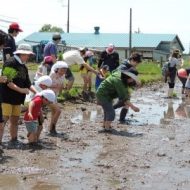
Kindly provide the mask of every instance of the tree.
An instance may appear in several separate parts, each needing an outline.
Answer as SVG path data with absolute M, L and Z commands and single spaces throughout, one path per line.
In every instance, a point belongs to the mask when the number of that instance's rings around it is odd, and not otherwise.
M 40 30 L 38 31 L 41 32 L 56 32 L 63 33 L 64 32 L 62 28 L 54 26 L 53 26 L 50 24 L 44 24 Z

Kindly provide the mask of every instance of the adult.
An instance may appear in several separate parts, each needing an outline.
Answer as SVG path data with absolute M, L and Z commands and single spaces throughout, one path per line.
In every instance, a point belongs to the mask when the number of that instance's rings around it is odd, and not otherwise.
M 116 69 L 119 65 L 119 55 L 117 51 L 115 50 L 115 46 L 113 44 L 109 44 L 107 48 L 103 51 L 101 53 L 98 65 L 99 70 L 103 65 L 108 65 L 109 67 L 109 71 L 111 72 Z
M 104 115 L 103 128 L 106 130 L 110 130 L 112 121 L 115 119 L 115 111 L 113 107 L 112 103 L 115 98 L 117 98 L 127 106 L 129 107 L 136 112 L 138 112 L 139 108 L 134 105 L 130 102 L 129 91 L 129 87 L 134 86 L 136 82 L 138 82 L 137 76 L 137 71 L 132 68 L 126 71 L 120 70 L 118 70 L 114 72 L 102 82 L 97 90 L 96 94 L 97 98 L 97 103 L 102 106 L 102 107 L 104 111 Z
M 2 115 L 1 100 L 1 85 L 0 88 L 0 146 L 2 142 L 3 128 L 3 119 Z M 1 51 L 6 43 L 8 36 L 4 31 L 0 30 L 0 49 Z M 7 77 L 5 76 L 0 76 L 0 83 L 6 83 L 7 81 Z M 1 146 L 0 149 L 0 153 L 2 152 L 1 150 Z
M 8 37 L 6 41 L 6 43 L 3 49 L 3 58 L 4 62 L 11 57 L 13 57 L 13 54 L 16 50 L 16 45 L 15 40 L 14 38 L 18 36 L 19 32 L 23 32 L 23 31 L 20 27 L 18 23 L 14 22 L 9 25 L 8 33 Z
M 141 61 L 142 56 L 138 53 L 134 52 L 135 53 L 132 53 L 128 60 L 126 60 L 117 68 L 124 71 L 125 71 L 131 68 L 135 69 L 136 71 L 136 67 L 140 62 L 141 64 L 142 59 Z M 125 118 L 128 112 L 128 107 L 126 106 L 124 106 L 123 102 L 119 101 L 113 106 L 115 110 L 116 109 L 122 107 L 121 111 L 120 112 L 120 116 L 119 118 L 120 122 L 124 122 L 125 120 Z
M 52 57 L 53 64 L 54 63 L 57 61 L 57 55 L 58 53 L 57 46 L 60 42 L 61 40 L 61 34 L 59 33 L 55 33 L 54 35 L 53 33 L 52 39 L 53 40 L 49 42 L 45 45 L 43 55 L 45 56 L 43 57 L 50 56 Z M 48 70 L 50 73 L 51 69 L 51 68 L 49 68 Z
M 168 92 L 167 96 L 168 98 L 172 98 L 173 96 L 173 91 L 175 86 L 175 82 L 177 71 L 177 67 L 182 66 L 183 63 L 181 61 L 181 57 L 180 50 L 176 49 L 174 50 L 173 50 L 172 54 L 168 61 L 169 73 L 168 77 L 167 77 L 169 89 L 168 88 Z
M 19 118 L 21 111 L 21 104 L 24 104 L 25 98 L 29 91 L 30 90 L 36 93 L 36 92 L 32 85 L 29 77 L 28 70 L 25 64 L 29 60 L 30 56 L 34 54 L 30 45 L 28 44 L 20 44 L 17 49 L 14 53 L 13 52 L 14 56 L 7 59 L 3 66 L 2 73 L 4 73 L 5 68 L 11 68 L 17 72 L 16 76 L 11 80 L 13 81 L 2 85 L 2 105 L 3 115 L 5 122 L 5 123 L 9 120 L 10 133 L 11 137 L 11 141 L 15 142 L 16 140 L 17 142 L 18 124 Z
M 98 74 L 100 73 L 97 71 L 87 63 L 85 61 L 83 57 L 84 57 L 86 52 L 86 48 L 80 48 L 77 50 L 72 50 L 68 51 L 63 54 L 63 60 L 67 63 L 69 67 L 72 65 L 76 64 L 80 66 L 80 67 L 84 67 L 85 69 L 90 71 L 97 75 Z M 68 90 L 72 87 L 74 80 L 71 79 L 74 79 L 72 72 L 70 72 L 68 76 L 67 72 L 65 78 L 69 81 L 67 85 L 67 88 Z

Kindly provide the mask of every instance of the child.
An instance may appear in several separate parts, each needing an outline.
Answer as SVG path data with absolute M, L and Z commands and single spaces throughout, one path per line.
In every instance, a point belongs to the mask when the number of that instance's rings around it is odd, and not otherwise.
M 66 62 L 62 61 L 57 61 L 53 66 L 51 70 L 50 76 L 52 80 L 52 84 L 51 88 L 57 96 L 58 96 L 60 92 L 64 89 L 64 85 L 63 83 L 68 66 Z M 56 126 L 56 124 L 61 113 L 61 110 L 59 105 L 56 101 L 54 104 L 49 105 L 49 106 L 51 110 L 51 115 L 52 113 L 50 125 L 49 127 L 50 135 L 55 136 L 53 135 L 57 135 Z
M 1 146 L 2 140 L 4 128 L 3 127 L 3 119 L 2 115 L 1 100 L 1 92 L 0 94 L 0 145 Z M 8 36 L 6 33 L 1 30 L 0 31 L 0 50 L 3 48 L 6 42 L 6 40 Z M 0 76 L 0 83 L 6 83 L 7 81 L 7 77 L 5 76 Z M 1 147 L 0 146 L 0 153 L 1 153 Z
M 80 68 L 81 76 L 83 79 L 84 84 L 83 85 L 83 92 L 86 93 L 91 91 L 92 79 L 92 73 L 91 71 L 87 69 L 82 65 Z M 85 62 L 92 67 L 93 67 L 93 65 L 95 62 L 94 54 L 93 52 L 88 50 L 88 51 L 85 52 L 84 59 Z
M 95 89 L 97 90 L 102 81 L 106 78 L 107 78 L 107 75 L 108 77 L 110 73 L 109 72 L 109 66 L 107 65 L 103 65 L 101 69 L 100 70 L 100 74 L 96 76 L 95 83 Z
M 45 75 L 43 76 L 42 76 L 36 81 L 35 82 L 34 87 L 38 93 L 51 87 L 52 83 L 52 79 L 49 76 Z M 38 134 L 40 135 L 41 132 L 43 127 L 42 125 L 44 120 L 43 115 L 43 113 L 40 117 L 39 115 L 38 122 Z M 31 93 L 29 101 L 33 99 L 35 95 L 34 93 Z
M 38 78 L 44 75 L 47 75 L 48 73 L 48 71 L 47 70 L 49 66 L 53 64 L 53 58 L 51 56 L 48 56 L 44 57 L 44 58 L 43 62 L 39 65 L 36 73 L 34 79 L 34 81 L 38 80 Z
M 31 101 L 29 104 L 28 109 L 29 110 L 25 113 L 24 118 L 25 124 L 28 132 L 27 136 L 28 138 L 28 142 L 31 144 L 36 143 L 38 140 L 40 135 L 38 132 L 38 119 L 39 117 L 42 113 L 42 107 L 43 105 L 47 105 L 55 102 L 55 93 L 51 90 L 47 89 L 49 90 L 44 90 L 37 94 L 36 95 Z
M 188 77 L 190 73 L 190 68 L 185 68 L 187 69 L 184 68 L 182 68 L 177 71 L 177 75 L 182 84 L 182 88 L 181 92 L 182 94 L 182 98 L 185 98 L 186 97 L 185 92 L 185 85 L 187 81 Z

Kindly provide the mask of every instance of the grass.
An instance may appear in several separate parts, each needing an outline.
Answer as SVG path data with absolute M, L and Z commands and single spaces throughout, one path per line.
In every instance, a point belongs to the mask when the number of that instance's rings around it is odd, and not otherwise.
M 144 62 L 140 64 L 137 67 L 137 69 L 139 73 L 139 78 L 142 84 L 142 85 L 153 82 L 162 80 L 162 77 L 160 64 L 159 64 L 152 62 Z
M 139 73 L 139 78 L 141 82 L 143 85 L 148 83 L 152 83 L 153 82 L 162 80 L 161 68 L 160 64 L 159 64 L 155 62 L 143 62 L 137 66 L 137 69 Z M 82 87 L 83 81 L 79 71 L 79 65 L 73 65 L 71 68 L 72 72 L 74 72 L 75 81 L 74 86 L 75 87 Z M 28 63 L 27 66 L 29 70 L 34 72 L 36 71 L 39 64 L 33 63 Z M 190 67 L 190 62 L 187 58 L 184 62 L 184 66 L 182 67 L 186 68 Z M 92 79 L 93 83 L 92 87 L 94 88 L 95 75 L 93 73 L 92 75 Z M 1 64 L 0 64 L 1 67 L 3 65 Z

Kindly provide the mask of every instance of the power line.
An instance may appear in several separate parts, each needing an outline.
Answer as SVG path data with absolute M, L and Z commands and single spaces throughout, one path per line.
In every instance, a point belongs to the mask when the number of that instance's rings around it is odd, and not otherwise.
M 9 19 L 13 19 L 17 20 L 17 18 L 8 16 L 2 15 L 0 15 L 0 17 L 4 17 Z
M 2 19 L 0 17 L 0 21 L 3 22 L 8 23 L 12 23 L 13 21 Z

